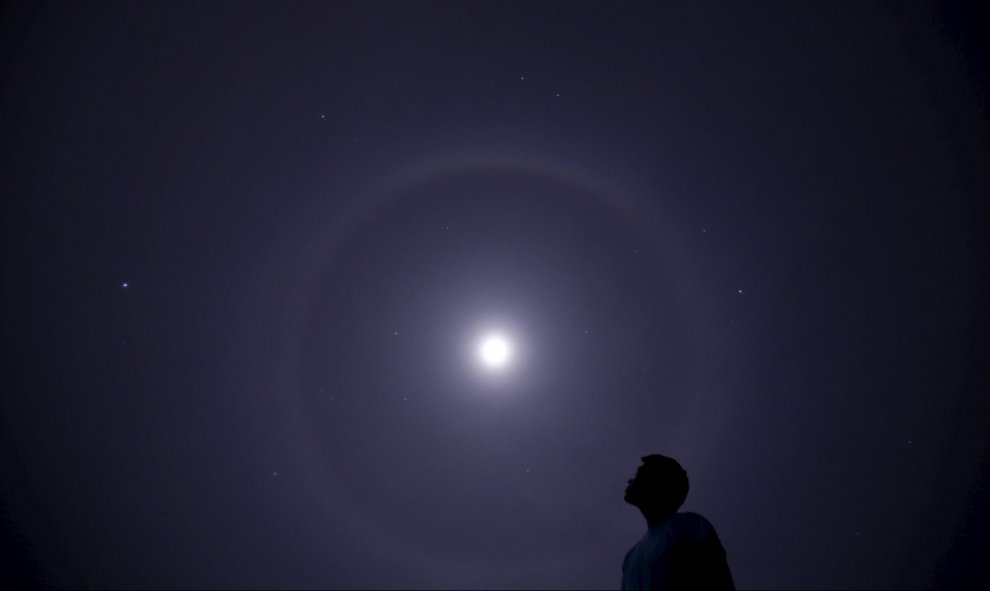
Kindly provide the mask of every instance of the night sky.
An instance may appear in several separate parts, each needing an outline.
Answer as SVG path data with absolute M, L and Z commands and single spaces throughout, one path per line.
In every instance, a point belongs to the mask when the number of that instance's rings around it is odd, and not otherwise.
M 0 512 L 4 584 L 87 587 L 617 588 L 624 554 L 646 528 L 622 493 L 644 454 L 676 456 L 692 479 L 685 510 L 702 513 L 716 526 L 739 588 L 989 586 L 990 514 L 985 263 L 988 140 L 984 32 L 974 6 L 915 3 L 516 3 L 508 2 L 142 3 L 4 3 L 0 11 L 0 236 L 3 353 L 0 368 Z M 478 348 L 493 333 L 509 346 L 504 364 L 485 365 Z

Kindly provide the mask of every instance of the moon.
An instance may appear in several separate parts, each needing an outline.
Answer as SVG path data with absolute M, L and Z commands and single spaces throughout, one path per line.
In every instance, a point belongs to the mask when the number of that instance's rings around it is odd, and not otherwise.
M 504 336 L 497 334 L 489 334 L 482 338 L 478 347 L 478 355 L 479 359 L 484 366 L 493 369 L 499 369 L 506 366 L 510 360 L 512 355 L 512 349 L 510 343 Z

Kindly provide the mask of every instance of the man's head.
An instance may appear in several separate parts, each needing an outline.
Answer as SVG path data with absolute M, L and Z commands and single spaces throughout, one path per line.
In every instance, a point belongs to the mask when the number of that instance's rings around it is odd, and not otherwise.
M 678 462 L 672 458 L 658 454 L 641 457 L 643 464 L 639 467 L 633 479 L 629 481 L 624 497 L 626 502 L 638 508 L 647 516 L 656 516 L 676 512 L 684 502 L 688 493 L 689 487 L 687 474 Z

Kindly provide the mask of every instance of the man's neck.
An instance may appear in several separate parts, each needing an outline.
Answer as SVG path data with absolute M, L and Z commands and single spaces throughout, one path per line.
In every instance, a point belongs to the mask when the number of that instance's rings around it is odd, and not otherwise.
M 641 511 L 647 522 L 648 529 L 651 529 L 656 526 L 659 525 L 669 518 L 675 512 L 653 512 Z

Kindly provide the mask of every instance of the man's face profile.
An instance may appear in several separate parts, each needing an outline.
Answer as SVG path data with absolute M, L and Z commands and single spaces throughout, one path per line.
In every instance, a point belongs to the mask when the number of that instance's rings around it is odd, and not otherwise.
M 677 461 L 666 456 L 655 454 L 644 457 L 633 478 L 629 480 L 624 497 L 626 502 L 642 510 L 669 512 L 675 512 L 683 503 L 688 491 L 687 475 Z
M 633 478 L 629 480 L 625 492 L 624 499 L 626 502 L 635 506 L 640 506 L 643 499 L 648 480 L 647 469 L 645 465 L 641 465 L 637 470 Z

